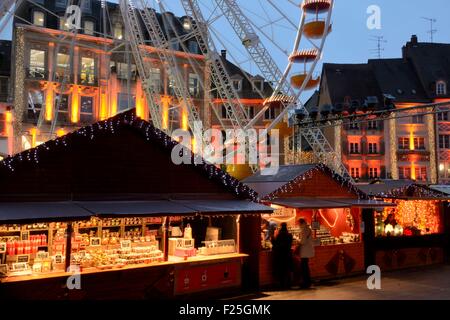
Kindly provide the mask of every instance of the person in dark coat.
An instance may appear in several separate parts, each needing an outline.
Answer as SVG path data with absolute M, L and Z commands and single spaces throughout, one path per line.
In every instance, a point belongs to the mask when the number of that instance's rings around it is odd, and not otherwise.
M 281 228 L 276 236 L 272 242 L 274 274 L 278 281 L 280 285 L 281 289 L 288 289 L 290 286 L 292 267 L 292 246 L 293 236 L 288 231 L 286 223 L 282 223 Z

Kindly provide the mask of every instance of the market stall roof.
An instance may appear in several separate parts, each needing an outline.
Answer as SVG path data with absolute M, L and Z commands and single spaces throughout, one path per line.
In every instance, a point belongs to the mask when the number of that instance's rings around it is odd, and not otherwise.
M 275 174 L 267 174 L 271 172 L 264 171 L 264 169 L 257 172 L 253 175 L 241 181 L 257 192 L 261 199 L 268 199 L 274 197 L 284 188 L 290 184 L 301 183 L 302 180 L 315 179 L 314 172 L 321 172 L 328 176 L 330 180 L 342 186 L 343 188 L 344 184 L 348 188 L 349 196 L 354 195 L 360 198 L 367 198 L 367 196 L 348 180 L 339 175 L 323 164 L 306 164 L 302 165 L 284 165 L 280 166 Z
M 274 210 L 268 206 L 244 200 L 173 200 L 167 199 L 165 200 L 137 201 L 89 201 L 77 202 L 78 205 L 89 211 L 94 215 L 106 216 L 147 215 L 170 215 L 212 213 L 270 213 Z
M 362 185 L 358 185 L 358 188 L 365 192 L 370 197 L 388 198 L 407 199 L 419 199 L 442 200 L 448 200 L 450 196 L 443 192 L 433 189 L 426 185 L 417 183 L 411 180 L 379 180 L 370 184 Z
M 429 187 L 432 189 L 446 194 L 449 196 L 450 196 L 450 185 L 433 185 Z
M 90 217 L 92 213 L 72 202 L 7 202 L 1 203 L 0 201 L 0 221 L 4 223 L 6 222 L 11 223 L 20 223 L 30 221 L 43 221 L 56 220 L 60 221 L 79 220 L 86 219 Z
M 164 214 L 168 215 L 187 214 L 193 214 L 196 212 L 187 207 L 168 200 L 152 200 L 150 201 L 88 201 L 76 202 L 79 206 L 89 211 L 92 215 L 107 216 L 125 216 L 129 215 L 133 216 L 144 215 L 149 215 Z
M 248 201 L 244 200 L 171 200 L 176 203 L 192 209 L 199 213 L 263 213 L 272 213 L 274 210 L 270 207 L 261 204 Z
M 296 197 L 294 198 L 287 198 L 277 199 L 271 200 L 271 203 L 287 207 L 301 209 L 316 209 L 337 208 L 346 208 L 351 206 L 346 203 L 332 201 L 320 199 L 306 198 Z
M 332 201 L 343 203 L 345 203 L 353 207 L 364 208 L 375 208 L 392 207 L 396 206 L 395 204 L 387 202 L 374 200 L 368 199 L 370 200 L 360 199 L 332 199 Z
M 367 208 L 379 208 L 386 207 L 395 206 L 395 204 L 383 202 L 384 201 L 368 200 L 339 198 L 327 199 L 313 198 L 296 197 L 292 198 L 288 198 L 276 199 L 270 201 L 271 203 L 288 207 L 302 209 L 312 209 L 339 208 L 346 208 L 350 207 Z

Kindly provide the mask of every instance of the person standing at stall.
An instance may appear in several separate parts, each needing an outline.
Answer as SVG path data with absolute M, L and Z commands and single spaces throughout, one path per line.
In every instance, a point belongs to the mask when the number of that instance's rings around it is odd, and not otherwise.
M 288 231 L 286 223 L 282 223 L 279 231 L 275 238 L 272 240 L 273 250 L 273 259 L 274 270 L 275 276 L 279 282 L 281 289 L 289 289 L 291 281 L 292 261 L 292 248 L 293 236 Z
M 302 218 L 303 219 L 299 219 L 300 230 L 298 242 L 299 244 L 299 250 L 296 250 L 300 256 L 301 262 L 300 268 L 301 278 L 300 288 L 305 289 L 311 287 L 312 282 L 310 274 L 309 263 L 309 259 L 315 256 L 313 239 L 312 235 L 312 231 L 306 222 L 306 220 Z

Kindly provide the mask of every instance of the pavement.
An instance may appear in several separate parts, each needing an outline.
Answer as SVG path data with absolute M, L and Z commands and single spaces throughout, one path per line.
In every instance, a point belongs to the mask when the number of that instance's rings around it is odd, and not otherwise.
M 319 283 L 315 285 L 311 289 L 305 290 L 294 289 L 285 291 L 265 291 L 251 298 L 258 300 L 368 300 L 450 300 L 450 265 L 440 265 L 424 268 L 403 270 L 381 273 L 381 289 L 377 290 L 369 290 L 367 287 L 367 280 L 370 275 L 356 277 L 334 281 Z

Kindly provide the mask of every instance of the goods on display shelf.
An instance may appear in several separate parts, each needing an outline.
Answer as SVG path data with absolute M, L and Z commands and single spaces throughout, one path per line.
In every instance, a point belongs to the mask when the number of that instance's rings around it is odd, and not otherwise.
M 236 251 L 235 241 L 234 239 L 231 239 L 227 240 L 223 240 L 205 241 L 201 242 L 204 243 L 204 247 L 200 247 L 198 251 L 199 251 L 199 255 L 203 255 L 207 256 L 209 255 L 224 254 L 235 253 Z
M 171 217 L 131 218 L 103 218 L 93 217 L 88 220 L 72 222 L 70 262 L 66 264 L 68 231 L 68 222 L 53 222 L 46 224 L 16 225 L 1 225 L 0 228 L 7 231 L 0 234 L 0 254 L 3 277 L 16 277 L 30 275 L 39 277 L 51 273 L 62 274 L 67 264 L 72 268 L 88 271 L 101 272 L 102 270 L 154 264 L 165 261 L 178 262 L 189 259 L 195 261 L 197 255 L 202 261 L 205 256 L 232 253 L 236 253 L 235 240 L 204 241 L 204 246 L 198 250 L 195 246 L 194 229 L 188 224 L 184 224 L 184 220 Z M 167 254 L 171 259 L 165 258 L 164 251 L 163 222 L 168 220 L 171 231 L 169 235 L 175 234 L 179 237 L 168 237 L 168 250 Z

